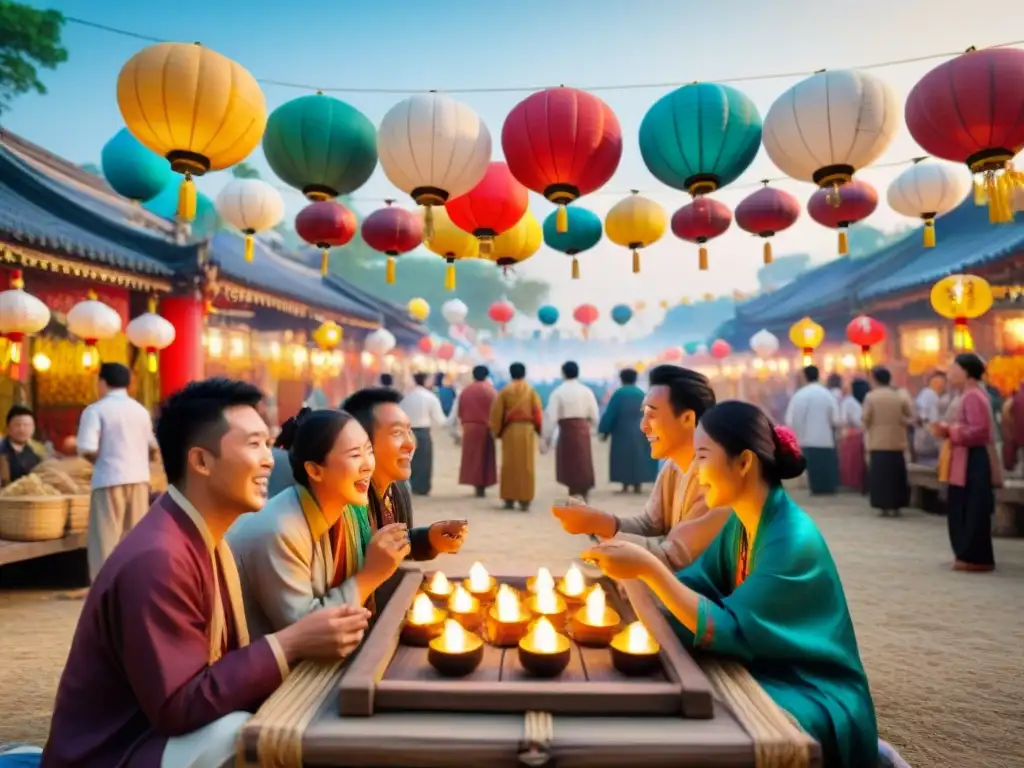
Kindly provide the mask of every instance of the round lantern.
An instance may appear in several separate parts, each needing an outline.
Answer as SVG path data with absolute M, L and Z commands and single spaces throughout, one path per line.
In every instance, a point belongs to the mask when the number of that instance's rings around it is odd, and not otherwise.
M 384 356 L 393 350 L 396 344 L 396 340 L 393 334 L 384 328 L 379 328 L 367 335 L 364 341 L 364 349 L 371 354 L 380 357 Z
M 158 353 L 169 346 L 175 339 L 176 335 L 175 326 L 157 313 L 156 299 L 151 297 L 148 303 L 148 312 L 130 320 L 124 331 L 129 342 L 146 353 L 147 359 L 147 370 L 151 373 L 156 373 L 158 366 Z M 118 329 L 120 326 L 120 320 L 118 316 Z
M 196 214 L 196 192 L 192 177 L 229 167 L 245 159 L 258 146 L 267 122 L 266 100 L 255 78 L 239 64 L 199 44 L 157 43 L 135 54 L 120 70 L 117 85 L 117 103 L 128 130 L 146 147 L 169 161 L 172 170 L 185 176 L 180 189 L 177 214 L 182 220 L 191 221 Z
M 492 251 L 489 258 L 504 270 L 523 262 L 533 256 L 539 249 L 543 239 L 541 226 L 531 211 L 527 210 L 517 224 L 511 229 L 494 239 Z
M 133 201 L 144 202 L 152 199 L 171 183 L 174 175 L 167 160 L 141 144 L 128 129 L 123 128 L 103 146 L 101 153 L 101 166 L 104 178 L 117 193 Z
M 710 240 L 721 235 L 727 231 L 732 221 L 732 212 L 722 203 L 709 197 L 700 197 L 676 211 L 672 216 L 671 223 L 673 234 L 680 239 L 699 245 L 699 269 L 705 272 L 708 268 L 708 254 L 705 244 Z
M 645 165 L 658 180 L 673 188 L 686 191 L 695 196 L 712 192 L 736 180 L 752 163 L 761 144 L 762 128 L 761 118 L 753 102 L 741 92 L 729 86 L 712 83 L 693 83 L 677 89 L 658 100 L 645 115 L 639 129 L 640 150 Z
M 454 345 L 449 342 L 444 342 L 439 345 L 436 354 L 439 359 L 447 361 L 453 358 L 456 350 Z
M 507 325 L 515 315 L 515 309 L 513 305 L 505 300 L 492 303 L 488 311 L 488 315 L 491 320 L 499 325 L 501 331 L 504 333 Z
M 441 309 L 442 315 L 446 322 L 451 325 L 458 326 L 464 324 L 468 314 L 468 307 L 464 302 L 458 299 L 451 299 L 443 304 Z
M 319 326 L 312 334 L 312 339 L 316 343 L 318 348 L 324 351 L 330 351 L 337 347 L 341 342 L 343 338 L 343 328 L 334 321 L 326 321 Z
M 190 224 L 192 238 L 210 238 L 222 227 L 213 199 L 198 191 L 195 202 L 195 215 Z M 167 185 L 162 191 L 149 201 L 142 203 L 142 208 L 157 216 L 175 222 L 178 218 L 178 206 L 180 189 L 178 185 L 172 183 Z
M 969 178 L 963 168 L 949 163 L 916 161 L 891 182 L 887 194 L 889 206 L 899 214 L 924 220 L 923 241 L 925 247 L 933 247 L 936 241 L 935 219 L 957 207 L 970 194 L 971 186 Z
M 953 347 L 958 350 L 970 350 L 974 347 L 973 340 L 968 328 L 968 320 L 982 317 L 992 306 L 994 299 L 989 283 L 979 276 L 958 274 L 949 276 L 937 282 L 933 287 L 930 294 L 930 303 L 938 315 L 954 320 Z
M 668 362 L 677 362 L 682 360 L 685 353 L 682 347 L 678 346 L 674 346 L 666 349 L 662 354 L 663 359 Z
M 344 246 L 352 240 L 358 228 L 358 224 L 355 214 L 343 205 L 333 200 L 325 200 L 311 203 L 300 211 L 295 220 L 295 231 L 304 240 L 322 250 L 321 267 L 321 274 L 326 276 L 328 272 L 330 248 Z
M 611 208 L 605 218 L 605 231 L 611 241 L 632 251 L 632 273 L 640 273 L 640 260 L 639 249 L 647 247 L 658 241 L 663 235 L 668 225 L 668 218 L 664 209 L 653 201 L 639 195 L 637 190 L 631 190 L 631 194 Z
M 51 316 L 49 308 L 37 298 L 25 292 L 22 270 L 12 270 L 9 289 L 0 293 L 0 337 L 8 339 L 10 343 L 10 361 L 16 365 L 20 364 L 21 356 L 21 343 L 25 337 L 39 333 L 49 324 Z
M 86 347 L 82 357 L 82 365 L 87 370 L 95 369 L 99 361 L 95 348 L 97 341 L 114 337 L 122 329 L 122 320 L 118 312 L 106 304 L 99 301 L 95 292 L 89 290 L 87 300 L 79 302 L 70 309 L 66 316 L 66 324 L 69 331 L 85 343 Z
M 265 157 L 275 175 L 288 185 L 300 191 L 311 201 L 322 201 L 351 193 L 360 187 L 370 178 L 377 164 L 377 136 L 374 124 L 357 109 L 342 101 L 319 92 L 291 100 L 275 109 L 268 118 L 262 144 Z
M 701 354 L 701 349 L 704 345 L 699 342 L 695 341 L 684 343 L 683 347 L 686 354 L 690 355 L 694 355 Z
M 250 263 L 253 258 L 255 233 L 272 229 L 280 222 L 284 214 L 284 202 L 279 192 L 267 182 L 252 178 L 237 178 L 225 185 L 217 196 L 215 201 L 216 209 L 221 218 L 245 234 L 245 260 Z
M 710 345 L 710 353 L 713 358 L 720 361 L 724 359 L 730 355 L 732 351 L 731 346 L 725 340 L 717 339 Z
M 434 340 L 429 336 L 422 336 L 417 343 L 417 349 L 424 354 L 432 354 L 434 347 Z
M 451 220 L 444 205 L 431 209 L 432 235 L 424 240 L 424 244 L 429 251 L 445 259 L 447 263 L 445 278 L 445 290 L 452 291 L 456 289 L 456 276 L 455 261 L 479 257 L 479 242 L 476 237 L 456 226 Z M 423 213 L 423 228 L 426 233 L 426 213 Z
M 878 195 L 873 186 L 861 180 L 855 180 L 845 185 L 841 197 L 836 197 L 833 190 L 827 188 L 817 189 L 808 202 L 807 209 L 811 218 L 821 225 L 838 230 L 838 254 L 847 254 L 849 250 L 847 229 L 850 225 L 864 220 L 874 212 L 878 203 Z
M 763 264 L 772 264 L 772 247 L 769 239 L 776 234 L 789 228 L 800 218 L 801 205 L 797 198 L 791 194 L 780 189 L 772 187 L 765 181 L 765 186 L 743 199 L 735 209 L 736 224 L 745 231 L 765 239 L 763 247 Z
M 765 329 L 761 329 L 750 338 L 749 345 L 757 357 L 763 360 L 771 357 L 777 353 L 780 345 L 779 340 L 774 334 Z
M 603 229 L 601 218 L 588 209 L 577 207 L 565 209 L 569 224 L 566 232 L 559 231 L 558 224 L 559 212 L 551 213 L 543 222 L 543 233 L 544 241 L 547 246 L 572 258 L 572 279 L 579 279 L 580 275 L 578 255 L 594 247 L 601 240 Z
M 524 185 L 559 206 L 556 217 L 556 230 L 562 234 L 572 227 L 565 207 L 575 200 L 600 188 L 611 178 L 618 166 L 622 155 L 622 134 L 618 119 L 607 104 L 592 94 L 572 88 L 558 87 L 533 93 L 514 107 L 506 118 L 502 132 L 502 150 L 511 173 Z
M 593 304 L 583 304 L 575 308 L 573 313 L 573 317 L 576 322 L 580 323 L 583 338 L 588 338 L 590 326 L 599 318 L 599 310 Z
M 870 370 L 872 364 L 870 351 L 871 347 L 881 343 L 886 338 L 886 329 L 882 323 L 865 315 L 861 315 L 854 318 L 847 326 L 846 331 L 847 337 L 851 343 L 858 345 L 861 349 L 862 363 L 865 370 Z
M 445 204 L 445 208 L 452 222 L 461 229 L 472 234 L 480 241 L 480 255 L 489 258 L 496 237 L 511 229 L 522 219 L 528 208 L 529 198 L 528 190 L 513 177 L 506 164 L 502 162 L 490 162 L 483 178 L 468 193 L 449 199 Z
M 444 94 L 430 93 L 411 96 L 395 105 L 385 115 L 378 130 L 378 152 L 381 166 L 390 182 L 411 196 L 416 203 L 426 207 L 424 214 L 424 237 L 428 239 L 434 235 L 433 208 L 443 206 L 449 199 L 468 193 L 485 177 L 491 157 L 492 145 L 491 134 L 482 120 L 470 107 Z
M 629 323 L 633 316 L 633 311 L 627 304 L 620 304 L 613 307 L 611 311 L 611 318 L 618 326 L 624 326 Z
M 556 325 L 559 319 L 559 312 L 556 307 L 549 305 L 544 305 L 538 311 L 537 316 L 540 323 L 546 327 L 550 327 Z
M 421 298 L 417 297 L 410 300 L 407 304 L 407 310 L 410 316 L 418 322 L 423 322 L 430 316 L 430 306 L 428 302 Z
M 763 128 L 763 144 L 771 160 L 783 173 L 797 180 L 812 182 L 823 188 L 828 188 L 838 201 L 846 194 L 839 187 L 849 183 L 856 171 L 874 163 L 890 145 L 900 127 L 900 114 L 898 98 L 890 86 L 872 73 L 854 70 L 827 70 L 813 75 L 792 86 L 772 104 L 765 118 Z
M 817 347 L 824 341 L 825 333 L 823 328 L 807 316 L 792 325 L 789 331 L 789 337 L 792 343 L 802 351 L 802 365 L 806 367 L 813 363 L 812 355 Z
M 417 213 L 392 205 L 394 200 L 385 200 L 386 207 L 373 212 L 363 221 L 361 230 L 362 238 L 371 248 L 388 256 L 386 268 L 386 283 L 394 284 L 396 276 L 396 258 L 415 249 L 423 242 L 423 221 Z
M 1010 164 L 1013 158 L 1024 149 L 1024 62 L 1024 49 L 1006 48 L 973 49 L 932 69 L 911 90 L 905 105 L 905 120 L 912 137 L 929 154 L 942 159 L 966 164 L 972 173 L 982 174 L 977 187 L 981 197 L 988 200 L 990 220 L 999 223 L 1013 220 L 1013 190 L 1024 188 L 1024 174 L 1013 169 Z

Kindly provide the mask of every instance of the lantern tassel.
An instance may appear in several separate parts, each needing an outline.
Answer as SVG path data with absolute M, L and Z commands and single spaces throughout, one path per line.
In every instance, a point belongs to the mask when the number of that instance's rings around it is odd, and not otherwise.
M 158 366 L 158 357 L 156 351 L 150 349 L 147 353 L 147 369 L 149 373 L 154 374 L 157 372 Z
M 329 258 L 329 250 L 325 248 L 322 250 L 320 271 L 322 276 L 328 276 Z
M 389 256 L 386 263 L 386 284 L 394 284 L 396 281 L 396 260 L 394 256 Z
M 973 186 L 973 194 L 974 204 L 977 206 L 985 206 L 988 202 L 988 198 L 986 188 L 984 183 L 975 179 Z
M 446 271 L 445 278 L 445 291 L 454 291 L 456 288 L 456 271 L 454 263 L 455 262 L 449 261 Z
M 1018 180 L 1021 176 L 1008 163 L 1002 173 L 991 172 L 986 174 L 985 184 L 989 208 L 989 218 L 991 223 L 1011 223 L 1014 218 L 1014 199 Z
M 802 360 L 802 365 L 805 367 L 809 366 L 813 364 L 813 348 L 806 347 L 803 349 Z
M 958 317 L 954 319 L 953 348 L 959 351 L 970 351 L 974 349 L 973 339 L 968 326 L 967 318 L 963 317 Z
M 579 263 L 578 258 L 574 256 L 572 260 L 572 280 L 580 279 L 580 267 Z
M 866 372 L 871 370 L 873 363 L 870 350 L 870 346 L 863 346 L 861 352 L 861 359 L 863 368 Z
M 640 264 L 640 255 L 639 250 L 634 248 L 632 251 L 632 271 L 635 275 L 641 272 Z
M 845 229 L 841 229 L 838 234 L 838 252 L 840 255 L 844 255 L 848 254 L 848 237 Z
M 556 231 L 559 233 L 566 233 L 568 230 L 568 214 L 566 204 L 560 204 L 557 209 L 556 216 Z
M 767 265 L 771 264 L 773 260 L 773 255 L 771 242 L 769 240 L 765 240 L 763 247 L 763 263 Z
M 923 245 L 927 248 L 935 247 L 936 243 L 936 236 L 934 220 L 926 220 L 925 223 L 923 233 Z
M 186 171 L 178 192 L 178 201 L 176 215 L 179 220 L 185 222 L 190 222 L 195 219 L 197 206 L 197 191 L 190 172 Z
M 434 234 L 434 220 L 432 208 L 430 205 L 425 206 L 423 233 L 424 240 L 429 240 Z
M 247 234 L 245 238 L 245 252 L 244 250 L 245 261 L 250 264 L 253 261 L 254 253 L 254 238 L 252 234 Z
M 479 238 L 479 252 L 482 258 L 490 258 L 493 250 L 493 238 L 487 236 Z
M 707 248 L 702 245 L 699 249 L 699 271 L 707 271 L 709 267 L 708 256 Z

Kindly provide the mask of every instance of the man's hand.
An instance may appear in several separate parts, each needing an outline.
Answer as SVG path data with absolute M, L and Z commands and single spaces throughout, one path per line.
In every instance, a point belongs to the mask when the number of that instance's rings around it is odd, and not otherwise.
M 392 575 L 411 550 L 406 524 L 394 523 L 380 528 L 371 539 L 366 549 L 363 566 L 359 574 L 373 583 L 373 591 Z M 369 597 L 367 592 L 363 597 Z
M 617 531 L 616 521 L 614 516 L 589 506 L 579 499 L 571 498 L 555 503 L 552 507 L 552 514 L 559 520 L 566 532 L 576 535 L 581 534 L 594 535 L 607 539 L 614 537 Z
M 275 634 L 289 664 L 304 660 L 335 661 L 345 658 L 354 651 L 362 640 L 371 613 L 363 607 L 344 605 L 336 607 L 327 607 L 313 611 L 300 619 L 295 623 Z
M 464 542 L 468 529 L 468 524 L 466 520 L 448 520 L 433 522 L 428 528 L 428 540 L 433 550 L 439 553 L 446 553 L 453 554 L 459 552 Z

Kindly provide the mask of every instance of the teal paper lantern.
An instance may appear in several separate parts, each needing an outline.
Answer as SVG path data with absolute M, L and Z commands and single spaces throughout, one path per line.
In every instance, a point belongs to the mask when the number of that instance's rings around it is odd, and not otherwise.
M 220 219 L 216 211 L 214 202 L 208 196 L 197 192 L 196 216 L 190 223 L 192 236 L 199 238 L 211 237 L 220 227 Z M 178 204 L 178 184 L 168 184 L 158 195 L 151 200 L 143 204 L 144 209 L 156 215 L 169 220 L 176 220 Z
M 557 324 L 559 317 L 559 312 L 556 307 L 549 305 L 544 305 L 538 311 L 537 316 L 540 323 L 545 326 L 549 327 Z
M 692 341 L 682 345 L 687 355 L 696 355 L 698 351 L 702 345 L 700 341 Z
M 639 131 L 639 142 L 642 158 L 649 171 L 660 181 L 673 188 L 686 191 L 695 196 L 712 192 L 736 180 L 750 165 L 756 157 L 762 139 L 762 120 L 754 103 L 740 91 L 729 86 L 710 83 L 697 83 L 681 87 L 658 100 L 644 116 Z
M 633 311 L 627 304 L 621 304 L 614 306 L 611 312 L 611 317 L 614 322 L 620 326 L 624 326 L 630 321 L 633 316 Z
M 602 237 L 603 227 L 600 217 L 588 209 L 576 206 L 569 206 L 564 209 L 568 217 L 567 231 L 560 232 L 557 225 L 558 211 L 551 213 L 543 222 L 543 236 L 545 244 L 552 249 L 566 254 L 572 257 L 572 279 L 579 279 L 579 270 L 578 255 L 596 246 Z
M 301 191 L 309 200 L 320 201 L 351 193 L 360 187 L 370 178 L 377 164 L 377 135 L 375 127 L 368 118 L 352 106 L 335 98 L 319 93 L 298 98 L 283 104 L 270 114 L 263 138 L 263 150 L 271 169 L 283 182 Z
M 134 201 L 145 202 L 154 198 L 170 185 L 175 176 L 168 161 L 141 144 L 126 128 L 123 128 L 103 146 L 101 153 L 101 164 L 103 175 L 110 186 L 120 195 Z

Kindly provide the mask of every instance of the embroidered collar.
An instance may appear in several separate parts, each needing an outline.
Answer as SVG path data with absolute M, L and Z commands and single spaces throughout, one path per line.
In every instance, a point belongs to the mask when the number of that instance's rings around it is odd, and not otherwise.
M 293 487 L 314 541 L 318 540 L 328 532 L 332 526 L 328 524 L 322 510 L 314 496 L 303 486 L 297 484 Z

